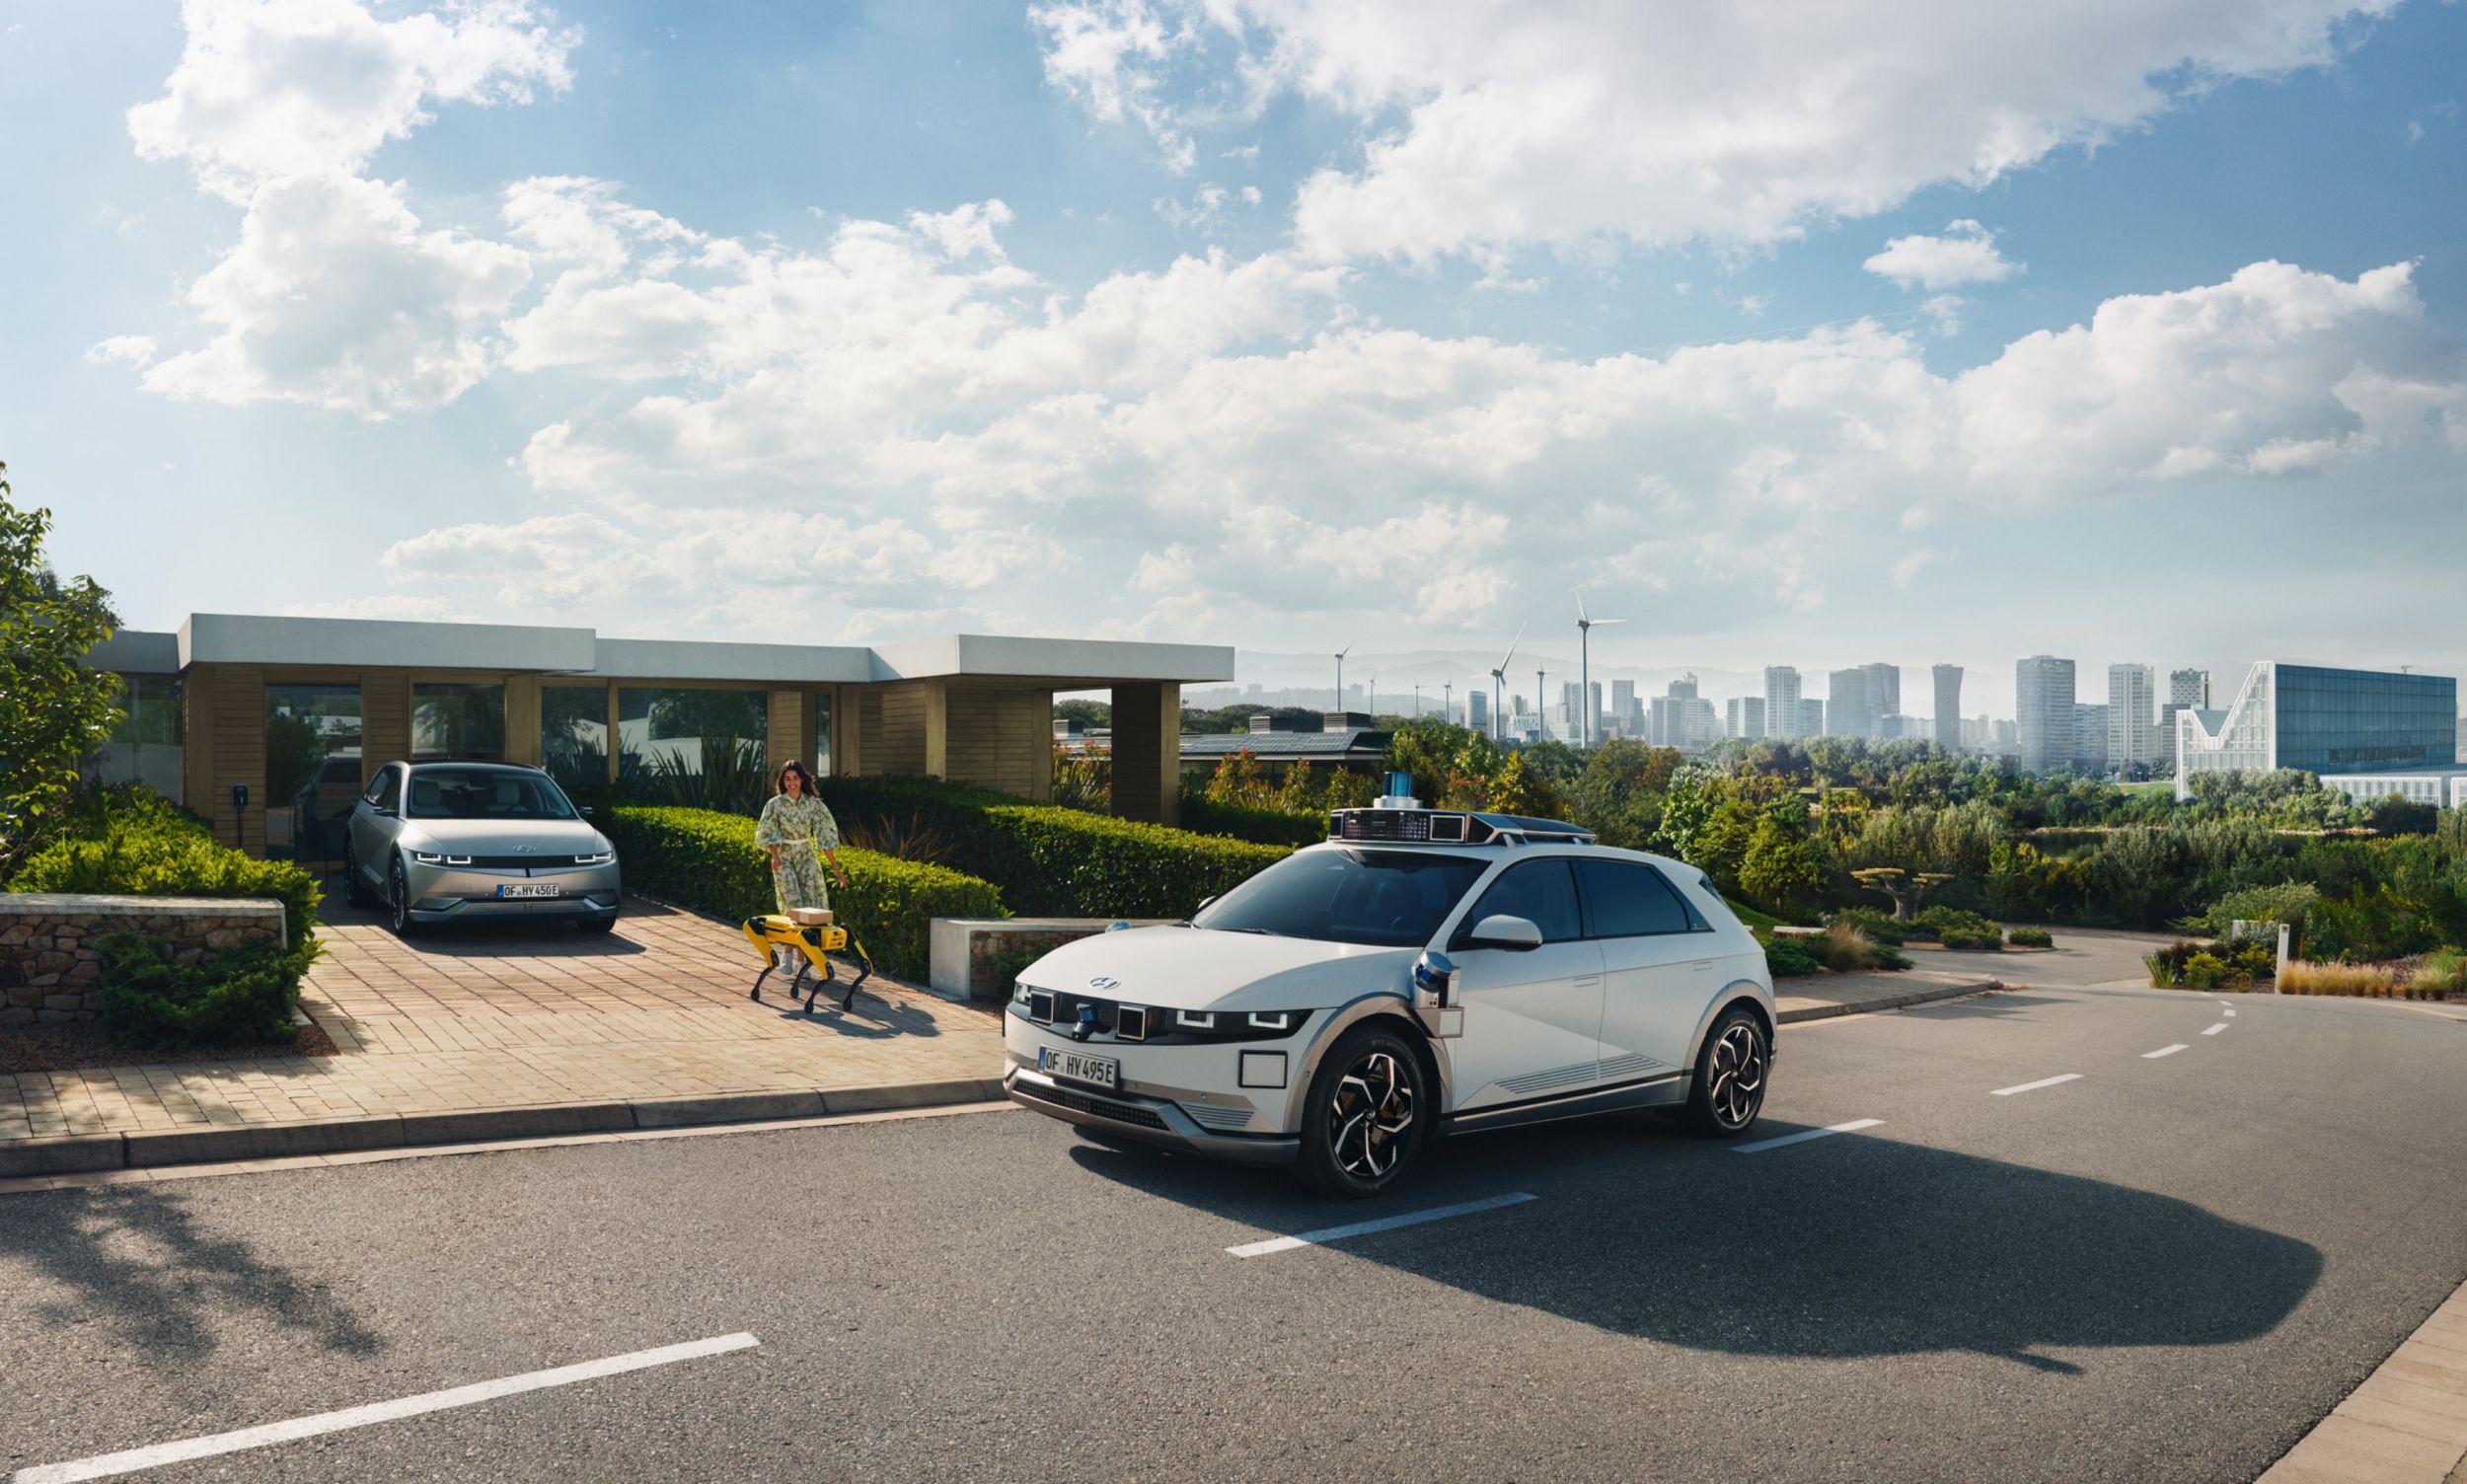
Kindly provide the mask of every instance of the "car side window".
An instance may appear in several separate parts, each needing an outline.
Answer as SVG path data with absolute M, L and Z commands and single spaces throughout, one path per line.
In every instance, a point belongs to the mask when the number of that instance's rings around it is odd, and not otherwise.
M 1622 937 L 1686 932 L 1705 926 L 1656 868 L 1641 863 L 1605 859 L 1576 861 L 1576 871 L 1582 881 L 1589 923 L 1596 937 Z
M 398 805 L 401 775 L 397 769 L 387 768 L 381 771 L 376 780 L 372 783 L 368 797 L 373 804 L 381 808 L 392 808 Z
M 1501 875 L 1484 893 L 1458 928 L 1460 938 L 1482 920 L 1495 914 L 1524 918 L 1535 923 L 1545 943 L 1575 940 L 1583 936 L 1574 882 L 1566 859 L 1549 859 L 1521 863 Z

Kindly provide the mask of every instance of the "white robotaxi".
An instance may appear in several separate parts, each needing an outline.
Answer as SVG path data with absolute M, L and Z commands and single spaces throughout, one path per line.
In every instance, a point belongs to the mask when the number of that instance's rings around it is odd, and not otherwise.
M 1710 1137 L 1735 1137 L 1758 1116 L 1773 1056 L 1774 1002 L 1763 952 L 1699 870 L 1661 856 L 1596 845 L 1588 832 L 1562 822 L 1423 807 L 1406 797 L 1333 814 L 1330 838 L 1275 863 L 1172 927 L 1121 928 L 1061 946 L 1021 972 L 1006 1016 L 1006 1088 L 1013 1100 L 1104 1140 L 1129 1140 L 1250 1162 L 1291 1163 L 1306 1184 L 1330 1195 L 1369 1196 L 1392 1187 L 1431 1138 L 1616 1110 L 1670 1107 Z

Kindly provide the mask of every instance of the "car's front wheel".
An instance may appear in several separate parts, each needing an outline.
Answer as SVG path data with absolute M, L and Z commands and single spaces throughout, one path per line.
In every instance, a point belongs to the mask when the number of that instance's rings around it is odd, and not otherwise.
M 406 868 L 399 854 L 392 862 L 389 880 L 390 927 L 398 936 L 408 937 L 413 934 L 417 926 L 411 916 L 409 887 Z
M 1419 1054 L 1401 1032 L 1371 1024 L 1348 1033 L 1323 1057 L 1307 1094 L 1296 1172 L 1306 1186 L 1324 1195 L 1361 1199 L 1385 1192 L 1403 1176 L 1427 1141 L 1436 1107 Z
M 1761 1019 L 1746 1004 L 1735 1004 L 1717 1017 L 1700 1052 L 1686 1111 L 1687 1121 L 1704 1136 L 1729 1139 L 1749 1129 L 1761 1110 L 1771 1060 L 1771 1045 Z

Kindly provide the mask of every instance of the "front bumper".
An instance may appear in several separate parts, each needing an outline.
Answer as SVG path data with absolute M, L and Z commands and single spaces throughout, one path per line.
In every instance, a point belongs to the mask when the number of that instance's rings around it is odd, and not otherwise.
M 1003 1080 L 1007 1093 L 1015 1103 L 1060 1120 L 1121 1138 L 1236 1162 L 1285 1165 L 1296 1159 L 1300 1141 L 1293 1137 L 1222 1135 L 1203 1130 L 1177 1103 L 1137 1094 L 1072 1086 L 1028 1068 L 1012 1066 Z
M 406 867 L 406 883 L 411 899 L 409 918 L 425 926 L 477 919 L 531 918 L 614 918 L 622 910 L 622 884 L 618 864 L 581 867 L 481 870 L 465 867 L 414 865 Z M 556 897 L 500 897 L 499 885 L 554 884 L 560 889 Z

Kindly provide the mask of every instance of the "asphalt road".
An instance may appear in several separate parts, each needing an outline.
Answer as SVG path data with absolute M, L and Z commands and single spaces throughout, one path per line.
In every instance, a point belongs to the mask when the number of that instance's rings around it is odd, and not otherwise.
M 1307 1201 L 1278 1174 L 1098 1147 L 1023 1111 L 0 1196 L 0 1470 L 24 1469 L 744 1331 L 758 1346 L 143 1473 L 150 1480 L 1262 1478 L 2242 1480 L 2264 1469 L 2467 1277 L 2466 1019 L 2368 1002 L 2200 995 L 2052 989 L 1786 1029 L 1760 1139 L 1866 1118 L 1873 1127 L 1744 1154 L 1645 1116 L 1489 1135 L 1438 1146 L 1409 1190 L 1367 1207 Z M 1244 1260 L 1225 1249 L 1274 1235 L 1521 1191 L 1525 1203 Z

